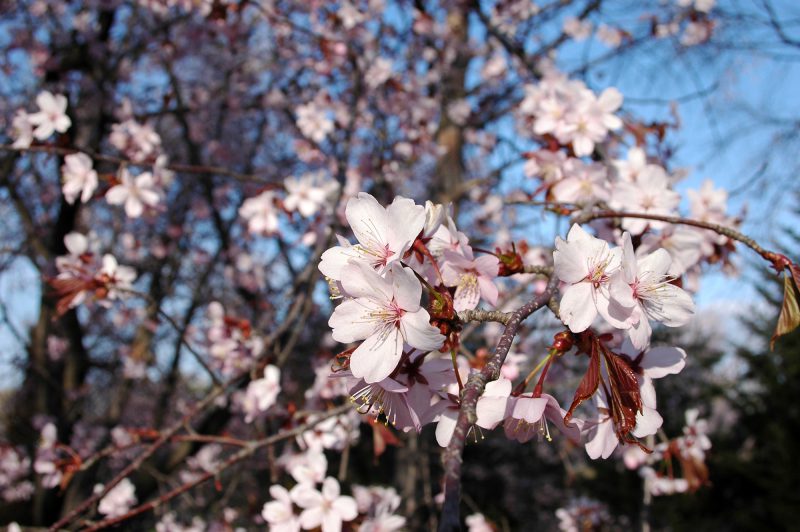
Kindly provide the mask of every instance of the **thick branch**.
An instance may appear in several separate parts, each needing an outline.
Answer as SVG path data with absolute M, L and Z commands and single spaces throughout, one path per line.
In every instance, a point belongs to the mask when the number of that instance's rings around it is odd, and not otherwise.
M 469 429 L 477 421 L 476 410 L 477 402 L 488 382 L 495 380 L 499 377 L 500 369 L 522 322 L 537 310 L 548 304 L 557 286 L 558 281 L 555 275 L 550 281 L 545 291 L 512 313 L 491 358 L 481 371 L 471 376 L 462 391 L 460 409 L 453 435 L 444 454 L 445 480 L 445 500 L 438 532 L 450 532 L 460 530 L 460 498 L 462 455 Z

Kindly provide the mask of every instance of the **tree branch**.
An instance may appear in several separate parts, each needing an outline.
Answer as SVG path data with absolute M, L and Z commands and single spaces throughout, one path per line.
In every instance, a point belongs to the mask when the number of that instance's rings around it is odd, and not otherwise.
M 476 411 L 477 402 L 488 382 L 495 380 L 499 377 L 500 369 L 509 351 L 520 326 L 525 319 L 548 303 L 557 287 L 558 279 L 554 276 L 550 281 L 545 291 L 512 313 L 489 361 L 483 369 L 470 377 L 462 392 L 459 413 L 454 432 L 443 458 L 445 471 L 445 499 L 438 532 L 451 532 L 460 530 L 460 513 L 459 508 L 461 495 L 462 455 L 469 429 L 477 420 Z

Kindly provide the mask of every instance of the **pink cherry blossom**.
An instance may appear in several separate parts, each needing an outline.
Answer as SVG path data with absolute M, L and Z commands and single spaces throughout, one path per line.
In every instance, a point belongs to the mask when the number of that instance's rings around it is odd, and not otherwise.
M 531 394 L 522 394 L 522 395 L 511 398 L 511 407 L 509 416 L 505 419 L 504 424 L 505 433 L 508 438 L 524 443 L 531 440 L 535 435 L 540 434 L 544 437 L 544 428 L 545 424 L 541 422 L 548 400 L 546 397 L 535 397 Z
M 361 379 L 350 389 L 351 398 L 358 406 L 359 413 L 371 415 L 377 419 L 380 414 L 384 415 L 387 421 L 400 430 L 413 428 L 418 431 L 422 428 L 418 413 L 413 410 L 408 400 L 408 387 L 391 378 L 386 378 L 378 382 L 370 384 Z
M 277 397 L 281 390 L 280 381 L 280 369 L 273 365 L 267 365 L 264 370 L 264 376 L 249 383 L 242 401 L 242 405 L 245 412 L 245 422 L 251 423 L 257 414 L 265 411 L 275 404 Z
M 494 282 L 498 275 L 499 261 L 494 255 L 483 255 L 475 259 L 461 255 L 461 254 L 446 250 L 443 257 L 442 274 L 445 286 L 455 286 L 456 290 L 453 299 L 455 311 L 461 311 L 476 308 L 481 298 L 492 306 L 496 306 L 498 295 L 498 290 Z

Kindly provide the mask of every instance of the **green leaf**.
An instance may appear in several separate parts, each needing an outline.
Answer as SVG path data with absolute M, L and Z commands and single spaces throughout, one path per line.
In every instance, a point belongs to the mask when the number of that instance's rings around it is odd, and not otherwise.
M 800 306 L 798 294 L 800 290 L 800 268 L 794 265 L 790 266 L 791 275 L 785 273 L 784 280 L 784 298 L 783 303 L 775 331 L 770 341 L 770 350 L 774 349 L 774 344 L 777 338 L 790 332 L 800 326 Z

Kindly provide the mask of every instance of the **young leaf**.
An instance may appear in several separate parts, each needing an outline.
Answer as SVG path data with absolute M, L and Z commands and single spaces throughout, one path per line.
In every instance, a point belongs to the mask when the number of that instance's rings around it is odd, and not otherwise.
M 774 349 L 774 344 L 777 338 L 792 331 L 800 325 L 800 306 L 798 294 L 800 290 L 798 280 L 800 280 L 800 268 L 794 265 L 790 266 L 791 275 L 785 273 L 784 280 L 784 300 L 775 331 L 770 341 L 770 350 Z
M 597 345 L 598 340 L 594 339 L 592 342 L 589 366 L 574 395 L 573 401 L 569 409 L 564 418 L 564 424 L 568 426 L 574 411 L 580 404 L 594 395 L 598 388 L 600 380 L 600 357 Z

